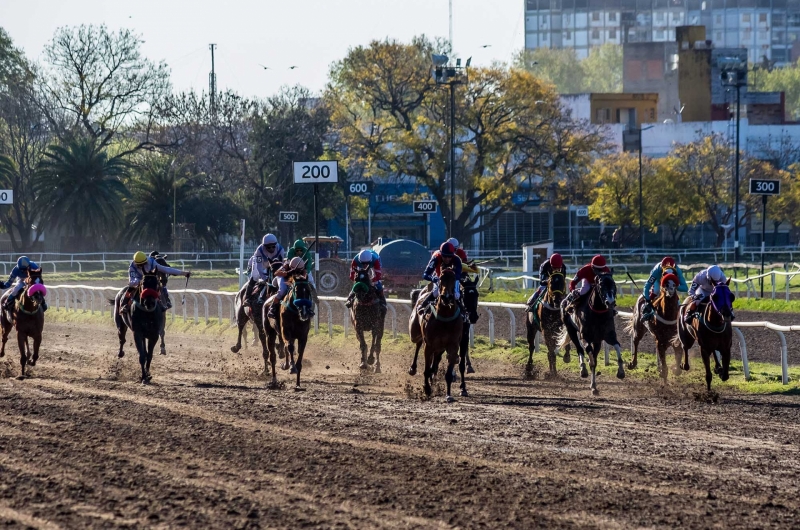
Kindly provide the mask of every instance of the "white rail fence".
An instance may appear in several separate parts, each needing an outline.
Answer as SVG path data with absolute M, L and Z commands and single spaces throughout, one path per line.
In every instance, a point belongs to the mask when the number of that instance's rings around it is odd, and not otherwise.
M 174 322 L 177 312 L 181 312 L 184 324 L 192 319 L 195 324 L 199 324 L 201 307 L 206 325 L 210 324 L 213 317 L 218 323 L 233 326 L 235 322 L 235 293 L 209 290 L 177 289 L 171 291 L 174 306 L 169 318 Z M 97 309 L 103 315 L 114 310 L 109 303 L 121 289 L 120 287 L 98 287 L 82 285 L 56 285 L 48 287 L 52 309 L 94 314 Z M 800 331 L 800 325 L 784 326 L 765 321 L 755 322 L 733 322 L 733 329 L 739 342 L 745 380 L 750 380 L 750 373 L 746 342 L 739 328 L 762 328 L 774 332 L 780 339 L 782 382 L 785 386 L 789 383 L 787 342 L 784 333 Z M 527 307 L 523 304 L 491 302 L 482 302 L 478 305 L 485 310 L 488 323 L 490 347 L 496 344 L 495 323 L 497 319 L 494 311 L 507 316 L 509 325 L 508 342 L 512 348 L 516 346 L 517 330 L 515 310 L 523 310 Z M 332 338 L 334 328 L 332 303 L 341 304 L 343 316 L 342 320 L 344 336 L 349 336 L 349 311 L 344 305 L 346 298 L 320 296 L 320 308 L 325 310 L 328 336 Z M 394 306 L 403 307 L 406 319 L 412 310 L 411 300 L 387 299 L 388 304 L 392 337 L 396 338 L 398 334 L 398 309 Z M 179 302 L 187 295 L 193 303 L 193 311 L 191 316 L 187 314 L 187 304 Z M 315 316 L 314 333 L 319 334 L 320 310 Z M 605 365 L 610 366 L 609 346 L 605 344 Z M 619 316 L 631 318 L 633 313 L 619 311 Z M 474 347 L 474 327 L 471 327 L 470 345 Z M 539 350 L 539 334 L 534 349 Z M 212 317 L 214 308 L 217 316 Z

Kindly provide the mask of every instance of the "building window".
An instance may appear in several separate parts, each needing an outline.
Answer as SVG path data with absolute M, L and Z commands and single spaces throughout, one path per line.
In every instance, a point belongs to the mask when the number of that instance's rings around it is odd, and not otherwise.
M 682 13 L 678 12 L 673 12 L 672 14 L 672 18 L 673 22 L 676 22 L 681 20 L 682 18 Z
M 615 29 L 611 29 L 610 31 L 609 29 L 609 39 L 616 39 L 617 37 L 617 32 Z
M 747 24 L 751 23 L 751 14 L 747 13 L 748 14 L 742 14 L 742 22 Z
M 596 11 L 592 13 L 592 21 L 600 21 L 600 13 Z
M 658 41 L 664 40 L 665 36 L 665 32 L 662 30 L 656 30 L 655 33 L 655 40 Z
M 765 13 L 760 13 L 759 16 L 759 23 L 766 23 L 767 21 L 767 14 Z
M 751 40 L 752 38 L 752 31 L 749 29 L 744 29 L 742 33 L 742 40 L 747 41 Z
M 548 33 L 544 32 L 543 31 L 541 40 L 543 41 L 547 41 L 548 39 Z
M 569 31 L 564 31 L 564 39 L 567 40 L 571 40 L 572 38 L 571 32 Z
M 656 15 L 656 21 L 659 22 L 664 22 L 664 13 L 662 12 L 657 12 Z
M 722 15 L 718 14 L 715 17 L 715 24 L 719 26 L 721 26 L 723 23 L 723 19 Z
M 601 108 L 596 110 L 596 122 L 602 124 L 607 123 L 611 121 L 611 108 Z
M 723 41 L 723 33 L 721 32 L 716 32 L 715 37 L 716 41 L 718 45 L 722 45 Z
M 759 31 L 758 34 L 758 39 L 762 41 L 766 40 L 768 39 L 768 35 L 767 31 Z
M 599 30 L 592 30 L 591 37 L 593 40 L 597 40 L 601 37 L 600 36 Z
M 615 12 L 610 12 L 608 16 L 608 20 L 612 22 L 615 22 L 617 19 L 617 13 Z

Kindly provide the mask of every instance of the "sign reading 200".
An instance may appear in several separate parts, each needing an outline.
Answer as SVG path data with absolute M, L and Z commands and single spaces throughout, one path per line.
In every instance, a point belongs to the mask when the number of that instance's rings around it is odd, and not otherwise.
M 311 161 L 307 162 L 293 162 L 294 184 L 307 184 L 334 183 L 338 182 L 338 163 L 335 161 Z

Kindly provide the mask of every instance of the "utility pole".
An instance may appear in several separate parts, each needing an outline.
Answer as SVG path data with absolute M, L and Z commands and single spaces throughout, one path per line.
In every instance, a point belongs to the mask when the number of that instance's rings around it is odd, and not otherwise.
M 454 53 L 453 36 L 453 0 L 449 0 L 449 35 L 450 53 Z
M 210 109 L 212 118 L 216 118 L 216 100 L 217 86 L 215 70 L 214 52 L 217 45 L 212 42 L 209 46 L 211 53 L 211 71 L 209 75 L 209 93 Z
M 454 227 L 454 223 L 456 216 L 456 208 L 455 187 L 456 175 L 455 152 L 455 83 L 451 82 L 449 85 L 450 91 L 450 212 L 449 237 L 455 237 Z

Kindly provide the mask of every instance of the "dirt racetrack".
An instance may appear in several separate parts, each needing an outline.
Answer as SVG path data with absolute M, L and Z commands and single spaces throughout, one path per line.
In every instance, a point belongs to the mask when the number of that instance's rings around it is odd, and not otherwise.
M 420 399 L 421 378 L 404 375 L 410 358 L 403 342 L 385 349 L 382 375 L 359 374 L 355 348 L 313 338 L 303 373 L 305 392 L 293 392 L 288 373 L 279 373 L 288 390 L 268 391 L 263 386 L 260 355 L 253 347 L 239 355 L 230 353 L 231 336 L 168 335 L 168 355 L 154 357 L 152 386 L 137 384 L 138 362 L 131 344 L 124 360 L 117 361 L 114 331 L 102 325 L 47 324 L 43 354 L 30 379 L 16 381 L 18 354 L 13 337 L 0 370 L 0 521 L 7 528 L 505 528 L 800 528 L 799 448 L 800 402 L 796 396 L 748 396 L 721 389 L 718 404 L 694 397 L 700 387 L 674 383 L 665 389 L 642 381 L 600 379 L 600 397 L 591 397 L 586 382 L 567 372 L 557 381 L 522 381 L 518 367 L 499 361 L 477 362 L 477 374 L 468 378 L 471 396 L 449 405 L 443 402 L 441 381 L 431 402 Z

